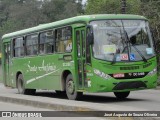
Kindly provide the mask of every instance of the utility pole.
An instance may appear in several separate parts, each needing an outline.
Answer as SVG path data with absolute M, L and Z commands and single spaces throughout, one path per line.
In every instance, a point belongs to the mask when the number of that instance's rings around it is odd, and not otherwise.
M 126 6 L 127 8 L 126 4 L 126 0 L 121 0 L 121 13 L 124 14 L 126 13 Z

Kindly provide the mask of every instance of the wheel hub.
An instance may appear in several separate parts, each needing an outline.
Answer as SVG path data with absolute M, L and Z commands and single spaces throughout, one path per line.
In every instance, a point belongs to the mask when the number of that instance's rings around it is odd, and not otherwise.
M 73 94 L 75 89 L 74 86 L 74 82 L 70 80 L 67 85 L 68 88 L 68 92 L 71 94 Z
M 23 90 L 23 83 L 21 79 L 20 80 L 18 84 L 18 88 L 20 92 Z

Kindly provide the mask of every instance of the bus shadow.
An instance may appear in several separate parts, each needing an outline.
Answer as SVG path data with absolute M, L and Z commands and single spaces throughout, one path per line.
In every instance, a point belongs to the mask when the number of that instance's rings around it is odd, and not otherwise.
M 95 103 L 106 103 L 121 102 L 126 102 L 141 101 L 148 101 L 148 100 L 140 98 L 132 98 L 128 97 L 128 98 L 122 100 L 118 99 L 117 98 L 113 96 L 114 97 L 110 96 L 105 95 L 107 96 L 101 95 L 92 95 L 84 94 L 78 101 L 90 102 Z M 64 94 L 58 94 L 54 92 L 36 92 L 35 96 L 46 97 L 52 98 L 65 99 L 67 100 L 68 99 L 66 95 Z
M 66 99 L 67 99 L 67 95 L 63 94 L 58 94 L 55 92 L 36 92 L 36 94 L 34 96 L 46 97 L 53 98 Z
M 141 101 L 147 101 L 144 99 L 139 99 L 129 98 L 129 97 L 125 99 L 117 99 L 117 98 L 113 96 L 114 97 L 110 96 L 106 96 L 92 95 L 83 95 L 83 98 L 82 96 L 81 101 L 83 101 L 95 103 L 100 103 L 98 102 L 102 103 L 106 103 L 121 102 L 126 102 Z

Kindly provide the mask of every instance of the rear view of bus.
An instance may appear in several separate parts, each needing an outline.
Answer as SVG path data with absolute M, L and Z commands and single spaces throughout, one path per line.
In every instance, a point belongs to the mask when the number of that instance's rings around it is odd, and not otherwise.
M 92 67 L 92 70 L 94 75 L 90 77 L 91 81 L 87 81 L 91 83 L 91 90 L 99 92 L 107 91 L 114 92 L 115 96 L 119 98 L 125 98 L 129 95 L 130 91 L 134 90 L 147 89 L 156 87 L 157 73 L 157 68 L 156 57 L 152 38 L 147 20 L 144 18 L 139 16 L 132 18 L 132 15 L 130 19 L 126 19 L 121 16 L 119 16 L 120 19 L 99 20 L 91 21 L 89 28 L 90 33 L 88 35 L 88 43 L 91 47 L 92 55 L 90 62 Z

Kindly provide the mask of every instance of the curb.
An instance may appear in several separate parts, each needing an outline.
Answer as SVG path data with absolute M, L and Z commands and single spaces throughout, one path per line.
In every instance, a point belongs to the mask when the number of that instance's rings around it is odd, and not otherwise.
M 5 102 L 19 104 L 24 105 L 31 106 L 39 108 L 44 108 L 52 110 L 61 111 L 95 111 L 95 109 L 86 108 L 86 107 L 70 106 L 60 104 L 56 104 L 43 102 L 31 100 L 28 100 L 16 98 L 3 96 L 0 96 L 0 101 Z
M 154 89 L 159 90 L 160 90 L 160 86 L 158 86 Z

